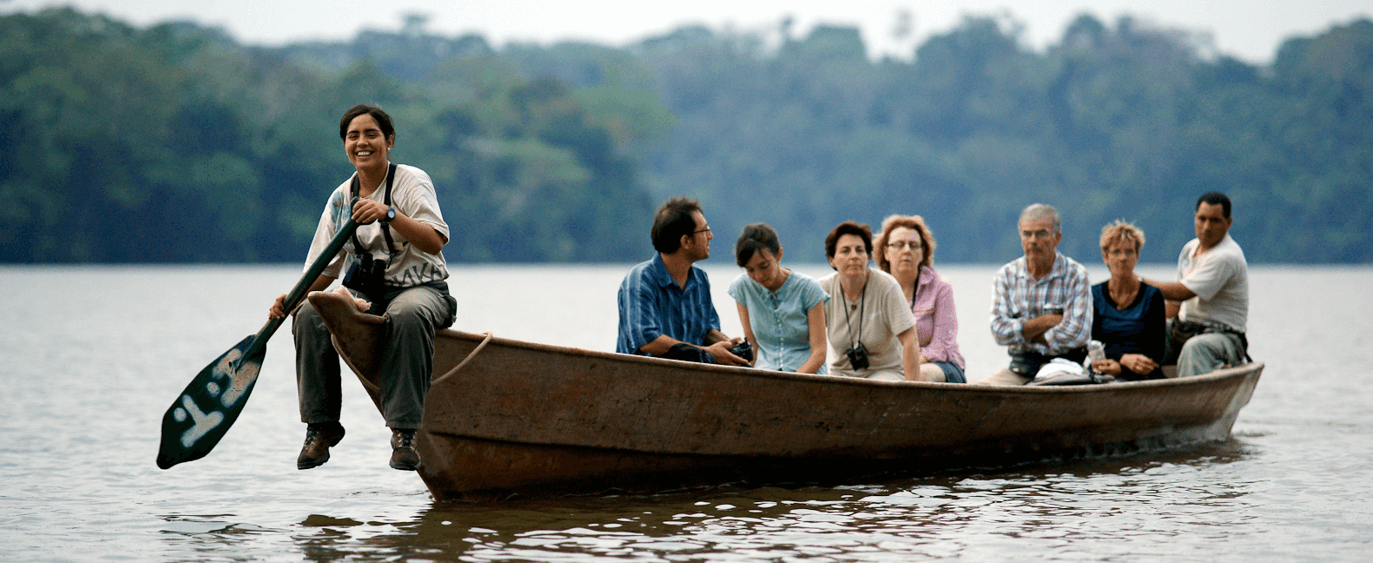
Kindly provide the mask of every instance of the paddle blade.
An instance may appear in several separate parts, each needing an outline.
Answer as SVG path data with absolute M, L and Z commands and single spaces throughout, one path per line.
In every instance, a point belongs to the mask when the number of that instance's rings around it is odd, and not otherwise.
M 257 335 L 249 336 L 204 368 L 188 385 L 164 414 L 157 462 L 158 468 L 167 469 L 177 464 L 202 458 L 214 448 L 240 414 L 256 382 L 265 352 L 265 344 L 250 350 Z

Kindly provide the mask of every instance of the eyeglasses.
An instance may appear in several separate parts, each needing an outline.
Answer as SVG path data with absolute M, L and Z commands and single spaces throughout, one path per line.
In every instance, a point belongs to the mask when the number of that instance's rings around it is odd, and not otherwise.
M 694 231 L 693 231 L 692 235 L 698 234 L 704 232 L 710 232 L 711 228 L 707 225 L 705 228 Z
M 908 248 L 913 251 L 922 249 L 922 245 L 920 241 L 896 241 L 887 243 L 888 247 L 898 250 Z

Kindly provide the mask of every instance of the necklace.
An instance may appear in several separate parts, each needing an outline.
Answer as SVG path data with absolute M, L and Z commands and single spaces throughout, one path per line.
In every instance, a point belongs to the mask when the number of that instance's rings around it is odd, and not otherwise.
M 1123 310 L 1129 307 L 1133 303 L 1141 288 L 1142 284 L 1137 276 L 1133 281 L 1132 287 L 1127 292 L 1118 288 L 1114 288 L 1108 281 L 1107 287 L 1107 291 L 1110 297 L 1115 303 L 1115 307 L 1119 310 Z

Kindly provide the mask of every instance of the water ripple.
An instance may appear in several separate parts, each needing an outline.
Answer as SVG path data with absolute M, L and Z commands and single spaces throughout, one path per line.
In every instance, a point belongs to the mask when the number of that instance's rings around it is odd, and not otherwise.
M 546 561 L 995 561 L 1363 561 L 1373 539 L 1373 379 L 1348 366 L 1373 366 L 1373 351 L 1364 342 L 1373 329 L 1372 269 L 1258 269 L 1252 276 L 1251 344 L 1269 366 L 1229 441 L 1186 450 L 1123 458 L 1100 457 L 987 470 L 969 469 L 934 475 L 881 475 L 859 482 L 766 487 L 725 486 L 652 495 L 600 495 L 476 504 L 435 502 L 415 475 L 388 469 L 389 436 L 369 399 L 354 386 L 345 387 L 344 423 L 349 433 L 324 467 L 298 472 L 293 463 L 305 430 L 298 420 L 289 340 L 273 341 L 250 405 L 225 439 L 208 458 L 163 471 L 153 466 L 161 414 L 190 376 L 261 323 L 264 306 L 300 275 L 299 268 L 0 268 L 0 292 L 18 296 L 9 311 L 26 329 L 0 331 L 0 560 L 217 562 Z M 613 340 L 613 319 L 594 312 L 611 307 L 622 267 L 527 268 L 541 284 L 610 288 L 594 297 L 567 297 L 514 313 L 499 300 L 474 298 L 512 290 L 506 269 L 454 267 L 453 287 L 462 289 L 464 323 L 507 336 L 595 348 Z M 969 327 L 984 323 L 987 267 L 940 268 L 953 282 Z M 978 373 L 1005 355 L 968 330 L 964 353 Z M 571 335 L 555 323 L 528 323 L 539 314 L 579 320 Z M 109 296 L 90 288 L 120 288 L 127 300 L 111 307 Z M 1320 284 L 1335 298 L 1320 299 L 1303 289 Z M 1293 314 L 1289 296 L 1304 296 Z M 541 293 L 515 284 L 521 295 Z

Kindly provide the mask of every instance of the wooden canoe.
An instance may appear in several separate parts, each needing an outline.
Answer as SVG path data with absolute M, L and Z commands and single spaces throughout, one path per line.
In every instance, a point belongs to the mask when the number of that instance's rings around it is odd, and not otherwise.
M 1190 378 L 1062 387 L 988 387 L 940 383 L 872 381 L 838 376 L 803 375 L 724 366 L 705 365 L 510 340 L 445 329 L 436 336 L 433 382 L 427 398 L 423 426 L 415 441 L 423 463 L 419 474 L 437 499 L 471 499 L 610 490 L 653 491 L 692 485 L 741 481 L 763 483 L 851 477 L 892 470 L 914 472 L 955 467 L 987 467 L 1070 456 L 1125 453 L 1227 439 L 1240 409 L 1248 402 L 1264 366 L 1257 363 Z M 313 293 L 309 300 L 319 309 L 340 352 L 376 402 L 382 318 L 361 313 L 336 293 Z

